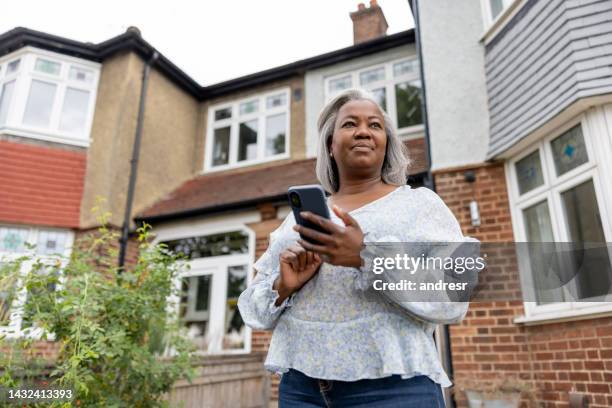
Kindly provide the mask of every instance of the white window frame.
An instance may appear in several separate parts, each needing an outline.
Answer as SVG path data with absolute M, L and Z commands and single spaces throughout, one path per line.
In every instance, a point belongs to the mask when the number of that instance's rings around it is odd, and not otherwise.
M 213 172 L 237 168 L 290 158 L 291 140 L 291 94 L 289 86 L 253 95 L 228 102 L 214 105 L 208 108 L 205 148 L 204 172 Z M 286 114 L 285 153 L 265 157 L 266 129 L 266 118 L 280 114 Z M 257 159 L 238 161 L 239 131 L 239 124 L 256 119 L 258 123 Z M 214 129 L 230 126 L 229 160 L 228 164 L 213 166 Z M 286 105 L 268 109 L 266 105 L 266 98 L 277 94 L 284 94 L 286 98 Z M 239 115 L 240 104 L 258 99 L 258 112 Z M 215 111 L 230 107 L 232 114 L 231 118 L 215 121 L 214 117 Z
M 539 141 L 524 149 L 505 164 L 513 227 L 516 242 L 527 242 L 526 230 L 524 221 L 523 210 L 542 201 L 547 201 L 555 242 L 571 242 L 566 223 L 561 198 L 562 193 L 588 180 L 592 180 L 602 222 L 602 226 L 606 242 L 612 242 L 612 210 L 609 201 L 605 199 L 611 195 L 612 176 L 606 173 L 603 164 L 610 154 L 602 136 L 597 138 L 597 131 L 591 127 L 587 116 L 583 114 L 565 124 Z M 514 319 L 518 323 L 524 323 L 581 317 L 612 311 L 612 296 L 605 296 L 605 301 L 593 302 L 561 302 L 543 305 L 539 305 L 534 301 L 524 301 L 525 316 Z M 550 142 L 577 125 L 581 126 L 589 161 L 571 170 L 560 176 L 556 175 Z M 515 163 L 537 150 L 539 152 L 544 181 L 543 185 L 521 195 L 518 186 Z M 534 299 L 532 277 L 525 262 L 519 262 L 521 285 L 525 298 Z
M 490 27 L 500 20 L 514 2 L 518 0 L 503 0 L 503 7 L 497 16 L 492 16 L 491 0 L 481 0 L 481 6 L 485 28 Z
M 90 135 L 93 122 L 101 64 L 48 51 L 28 46 L 0 58 L 0 90 L 3 84 L 12 80 L 16 79 L 5 125 L 0 123 L 0 134 L 15 135 L 40 140 L 86 147 L 90 144 Z M 33 80 L 49 83 L 56 85 L 56 89 L 48 127 L 41 127 L 24 124 L 23 121 L 30 91 Z M 87 91 L 89 95 L 88 108 L 83 130 L 79 135 L 59 130 L 62 111 L 66 94 L 68 88 Z M 35 71 L 35 63 L 38 58 L 60 63 L 60 74 L 57 76 Z M 71 66 L 92 72 L 92 82 L 88 83 L 69 80 L 69 74 Z M 21 59 L 18 72 L 8 77 L 4 76 L 7 71 L 8 63 Z
M 23 286 L 16 294 L 10 309 L 9 325 L 0 326 L 0 336 L 4 335 L 8 338 L 25 338 L 40 339 L 43 333 L 40 329 L 22 329 L 23 312 L 23 308 L 27 299 L 27 289 Z M 2 227 L 28 229 L 26 243 L 30 245 L 36 245 L 38 241 L 38 237 L 39 233 L 47 231 L 61 232 L 66 234 L 66 242 L 63 253 L 58 254 L 62 256 L 62 268 L 65 266 L 70 256 L 74 242 L 74 232 L 71 230 L 41 227 L 34 227 L 18 225 L 1 224 Z M 0 251 L 0 260 L 13 261 L 25 255 L 33 254 L 34 258 L 42 261 L 56 259 L 55 257 L 37 254 L 30 250 L 16 253 L 12 252 Z M 31 270 L 33 263 L 30 259 L 22 263 L 20 271 L 20 278 L 17 284 L 17 288 L 23 285 L 23 277 Z M 48 333 L 47 340 L 54 340 L 54 333 Z M 63 274 L 59 279 L 59 287 L 65 282 Z
M 325 100 L 328 101 L 337 93 L 330 93 L 330 82 L 348 75 L 351 77 L 351 88 L 361 88 L 369 90 L 385 88 L 386 102 L 386 110 L 398 132 L 398 135 L 404 139 L 410 139 L 420 137 L 424 129 L 424 124 L 402 128 L 398 128 L 397 117 L 397 109 L 395 91 L 395 85 L 401 83 L 419 81 L 422 88 L 422 83 L 419 68 L 413 73 L 408 73 L 394 78 L 393 66 L 399 62 L 410 61 L 419 66 L 418 58 L 415 55 L 410 57 L 405 57 L 382 63 L 371 65 L 354 70 L 344 72 L 325 77 L 324 81 L 324 88 Z M 364 86 L 360 85 L 360 74 L 378 68 L 384 68 L 385 75 L 385 79 L 370 83 Z
M 212 220 L 184 226 L 158 230 L 158 236 L 154 239 L 155 243 L 203 235 L 209 235 L 239 231 L 246 233 L 248 237 L 248 253 L 242 254 L 202 258 L 186 261 L 189 266 L 188 270 L 179 275 L 175 281 L 175 290 L 180 291 L 183 278 L 187 277 L 213 274 L 211 281 L 209 319 L 209 333 L 220 330 L 221 335 L 211 336 L 207 350 L 198 350 L 196 354 L 207 355 L 232 354 L 247 354 L 251 352 L 252 329 L 245 325 L 245 347 L 241 349 L 223 349 L 222 344 L 225 322 L 225 308 L 227 300 L 227 282 L 228 276 L 227 267 L 237 265 L 247 265 L 247 287 L 251 283 L 253 276 L 253 267 L 256 243 L 256 233 L 245 225 L 247 223 L 260 221 L 260 213 L 255 213 L 240 217 L 223 217 L 219 220 Z M 169 312 L 178 313 L 180 305 L 180 297 L 173 295 L 168 298 Z

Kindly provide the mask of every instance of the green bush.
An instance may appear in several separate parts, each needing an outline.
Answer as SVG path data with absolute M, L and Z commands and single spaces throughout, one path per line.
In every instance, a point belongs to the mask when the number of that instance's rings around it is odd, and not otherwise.
M 178 379 L 191 379 L 194 373 L 190 362 L 194 348 L 181 330 L 174 308 L 167 305 L 169 296 L 176 295 L 175 280 L 183 264 L 162 245 L 150 245 L 150 226 L 138 229 L 140 248 L 137 262 L 120 273 L 116 265 L 117 253 L 117 234 L 103 227 L 99 232 L 75 243 L 69 260 L 58 256 L 42 259 L 31 253 L 9 262 L 0 262 L 0 292 L 4 291 L 4 300 L 14 298 L 17 276 L 24 261 L 33 264 L 27 276 L 20 277 L 28 292 L 27 301 L 23 307 L 24 325 L 30 333 L 40 332 L 44 341 L 51 332 L 59 346 L 59 354 L 45 374 L 45 364 L 33 356 L 33 338 L 12 339 L 7 337 L 0 339 L 0 387 L 15 387 L 37 378 L 46 377 L 54 387 L 74 389 L 75 399 L 70 403 L 55 402 L 52 406 L 111 407 L 158 407 L 167 406 L 164 396 Z

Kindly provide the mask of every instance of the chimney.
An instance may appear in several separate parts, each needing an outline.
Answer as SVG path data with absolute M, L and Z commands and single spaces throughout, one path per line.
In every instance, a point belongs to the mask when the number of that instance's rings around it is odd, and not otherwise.
M 375 39 L 386 35 L 388 25 L 381 7 L 378 5 L 376 0 L 370 0 L 370 7 L 366 7 L 364 3 L 358 3 L 358 10 L 350 13 L 351 20 L 353 21 L 354 44 L 356 44 Z

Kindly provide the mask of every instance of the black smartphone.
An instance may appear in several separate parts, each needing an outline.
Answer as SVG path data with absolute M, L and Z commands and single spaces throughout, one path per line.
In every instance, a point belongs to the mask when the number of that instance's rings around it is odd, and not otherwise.
M 300 211 L 307 211 L 330 220 L 329 210 L 327 205 L 323 188 L 319 185 L 303 185 L 301 186 L 293 186 L 288 189 L 288 198 L 297 224 L 310 228 L 323 233 L 327 233 L 327 231 L 305 219 L 300 216 Z M 320 242 L 304 236 L 300 234 L 301 238 L 308 242 L 315 244 L 320 244 Z

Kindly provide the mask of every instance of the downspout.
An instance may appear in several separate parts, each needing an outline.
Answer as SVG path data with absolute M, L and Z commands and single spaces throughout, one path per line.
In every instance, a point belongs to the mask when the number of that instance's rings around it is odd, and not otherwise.
M 435 183 L 431 169 L 432 165 L 431 146 L 428 117 L 427 104 L 427 96 L 423 56 L 422 51 L 420 15 L 419 8 L 419 0 L 413 0 L 413 11 L 415 26 L 416 48 L 419 61 L 419 67 L 422 89 L 422 95 L 421 104 L 424 127 L 424 139 L 427 164 L 427 169 L 424 181 L 424 185 L 435 192 Z M 448 325 L 440 325 L 439 337 L 441 341 L 442 355 L 442 364 L 452 381 L 453 378 L 453 368 L 451 355 L 450 338 L 450 334 Z M 445 399 L 449 408 L 454 408 L 456 405 L 453 395 L 445 391 Z
M 135 187 L 136 183 L 142 133 L 148 84 L 151 67 L 159 57 L 159 53 L 155 50 L 150 58 L 145 64 L 143 68 L 142 81 L 136 130 L 130 166 L 130 173 L 126 204 L 120 242 L 120 247 L 118 263 L 119 268 L 118 272 L 122 273 L 124 268 L 126 252 L 129 235 L 129 231 L 134 194 Z
M 420 27 L 419 8 L 418 0 L 413 0 L 413 11 L 415 26 L 416 48 L 417 54 L 419 61 L 419 72 L 421 80 L 422 97 L 421 98 L 421 110 L 423 118 L 425 151 L 427 162 L 427 168 L 424 181 L 424 185 L 435 192 L 435 185 L 431 170 L 431 149 L 429 129 L 427 105 L 427 96 L 424 72 L 424 66 L 422 54 L 421 35 Z

